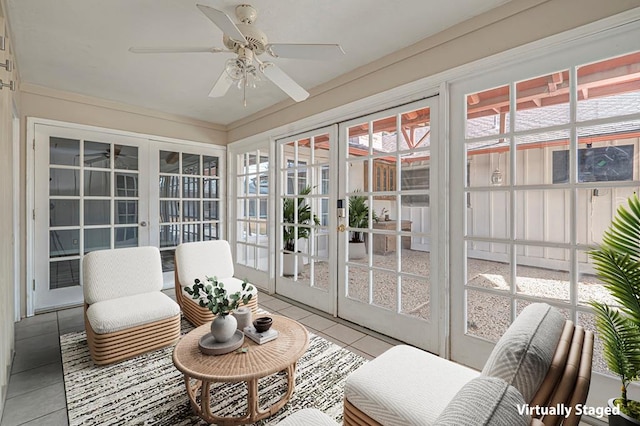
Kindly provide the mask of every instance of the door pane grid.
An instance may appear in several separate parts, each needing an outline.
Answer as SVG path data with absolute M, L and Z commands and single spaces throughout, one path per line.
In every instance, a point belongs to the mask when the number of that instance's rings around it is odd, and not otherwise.
M 268 174 L 269 166 L 269 158 L 267 154 L 258 150 L 243 153 L 237 156 L 237 173 L 236 180 L 238 188 L 237 192 L 238 206 L 236 213 L 237 222 L 236 233 L 236 250 L 237 263 L 258 270 L 266 271 L 269 265 L 268 252 L 268 206 L 269 184 Z
M 346 230 L 350 233 L 348 249 L 347 272 L 347 297 L 397 313 L 408 314 L 423 320 L 429 320 L 430 279 L 428 269 L 419 271 L 419 265 L 429 265 L 430 252 L 430 225 L 431 218 L 428 202 L 430 147 L 430 108 L 420 108 L 353 125 L 346 129 L 349 145 L 347 156 L 350 163 L 347 190 L 349 225 Z
M 211 240 L 220 238 L 220 208 L 221 201 L 220 194 L 219 161 L 218 157 L 178 151 L 161 151 L 159 157 L 159 243 L 164 273 L 174 270 L 174 258 L 175 248 L 181 243 Z

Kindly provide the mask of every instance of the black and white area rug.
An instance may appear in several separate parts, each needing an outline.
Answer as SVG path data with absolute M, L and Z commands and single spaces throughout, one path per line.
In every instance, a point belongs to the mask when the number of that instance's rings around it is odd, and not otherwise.
M 95 366 L 91 360 L 84 332 L 66 334 L 60 337 L 69 422 L 71 426 L 80 425 L 202 425 L 207 424 L 192 412 L 181 373 L 174 366 L 171 359 L 172 347 L 145 354 L 130 360 L 106 366 Z M 297 410 L 310 407 L 318 408 L 341 423 L 342 417 L 344 384 L 348 375 L 367 361 L 363 358 L 318 336 L 311 334 L 309 348 L 298 363 L 295 392 L 291 400 L 275 415 L 255 424 L 260 425 L 275 424 Z M 241 415 L 246 409 L 246 384 L 218 384 L 212 388 L 212 409 L 214 413 L 225 415 Z M 261 406 L 278 401 L 286 387 L 285 375 L 279 374 L 259 380 Z M 183 334 L 193 328 L 183 320 Z

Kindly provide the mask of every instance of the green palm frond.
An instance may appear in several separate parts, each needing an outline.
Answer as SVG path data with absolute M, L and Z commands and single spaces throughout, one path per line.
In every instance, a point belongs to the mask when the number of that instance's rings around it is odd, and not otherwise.
M 603 242 L 601 246 L 589 252 L 594 261 L 595 268 L 600 278 L 627 315 L 640 327 L 640 201 L 635 193 L 629 200 L 628 209 L 623 206 L 618 207 L 616 216 L 603 237 Z
M 629 382 L 636 379 L 640 370 L 640 334 L 635 323 L 618 311 L 598 302 L 592 302 L 591 305 L 594 309 L 596 313 L 596 326 L 604 346 L 604 357 L 610 370 L 619 375 L 625 388 Z
M 312 214 L 311 207 L 307 202 L 305 196 L 310 194 L 312 190 L 312 186 L 307 186 L 299 192 L 298 197 L 284 198 L 282 208 L 283 222 L 301 225 L 310 225 L 312 222 L 317 225 L 320 223 L 318 217 Z M 284 249 L 290 251 L 294 251 L 296 239 L 308 238 L 310 229 L 305 227 L 289 226 L 284 225 L 283 228 L 283 233 Z M 297 209 L 297 218 L 296 216 Z

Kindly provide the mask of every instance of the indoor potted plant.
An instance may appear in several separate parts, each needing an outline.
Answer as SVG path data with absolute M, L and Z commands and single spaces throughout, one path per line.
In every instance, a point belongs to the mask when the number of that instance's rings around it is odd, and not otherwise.
M 211 333 L 216 342 L 224 343 L 233 337 L 237 327 L 237 322 L 235 317 L 229 314 L 240 307 L 241 304 L 245 305 L 251 300 L 253 288 L 245 279 L 241 285 L 242 290 L 228 295 L 223 283 L 218 281 L 216 277 L 207 277 L 208 284 L 203 283 L 199 279 L 195 279 L 193 287 L 185 287 L 185 290 L 193 299 L 198 300 L 199 305 L 210 310 L 215 317 L 211 324 Z
M 609 414 L 609 425 L 640 425 L 640 402 L 627 399 L 627 387 L 633 381 L 637 380 L 640 373 L 640 201 L 635 193 L 628 201 L 628 209 L 623 205 L 618 208 L 616 216 L 608 229 L 604 234 L 602 244 L 589 252 L 594 262 L 597 275 L 611 293 L 619 308 L 615 308 L 603 303 L 592 301 L 591 306 L 595 309 L 597 330 L 604 347 L 604 357 L 610 370 L 619 375 L 622 383 L 621 397 L 609 399 L 609 408 L 619 407 L 620 414 Z
M 368 197 L 363 195 L 353 195 L 349 197 L 349 228 L 369 228 L 369 216 Z M 360 231 L 351 231 L 349 241 L 349 259 L 361 259 L 366 257 L 366 247 L 364 237 L 364 233 Z M 374 213 L 374 220 L 377 219 Z M 357 189 L 355 192 L 359 192 Z
M 288 223 L 302 225 L 308 225 L 313 223 L 318 226 L 320 222 L 316 215 L 312 215 L 311 208 L 303 196 L 309 195 L 312 189 L 311 186 L 307 186 L 299 192 L 298 197 L 292 198 L 284 198 L 282 206 L 282 221 L 286 224 L 282 226 L 283 246 L 284 250 L 282 271 L 283 275 L 295 275 L 294 267 L 296 246 L 295 246 L 296 240 L 309 238 L 310 228 L 304 227 L 298 227 L 291 225 L 285 225 Z M 302 257 L 298 256 L 298 272 L 302 269 Z M 297 212 L 297 221 L 296 218 L 296 210 Z

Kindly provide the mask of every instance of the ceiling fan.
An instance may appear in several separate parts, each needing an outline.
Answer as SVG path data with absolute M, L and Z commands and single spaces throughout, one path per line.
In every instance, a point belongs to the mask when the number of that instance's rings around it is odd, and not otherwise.
M 280 57 L 298 59 L 329 60 L 345 55 L 339 44 L 307 44 L 285 43 L 269 43 L 267 38 L 263 31 L 253 25 L 257 17 L 257 10 L 249 4 L 242 4 L 236 7 L 235 13 L 239 23 L 235 24 L 225 12 L 198 3 L 199 10 L 219 28 L 223 31 L 223 43 L 226 48 L 212 47 L 180 47 L 174 48 L 166 47 L 132 47 L 128 50 L 134 53 L 236 53 L 236 57 L 227 61 L 225 68 L 209 93 L 209 97 L 222 97 L 234 83 L 244 91 L 244 103 L 246 107 L 246 88 L 255 84 L 262 74 L 297 102 L 307 99 L 309 93 L 272 62 L 263 60 L 258 57 L 266 53 L 275 59 Z

